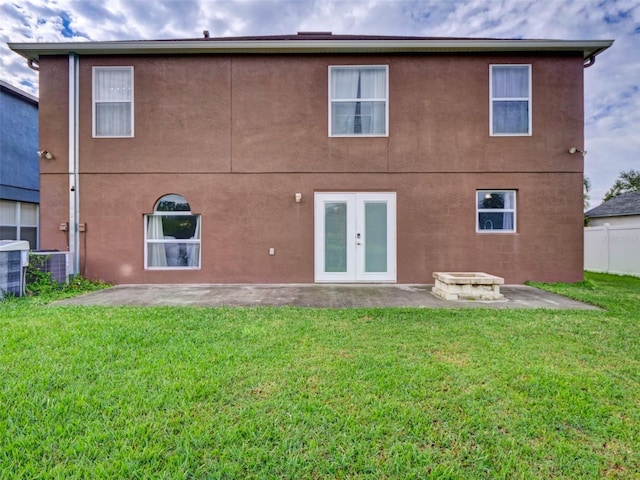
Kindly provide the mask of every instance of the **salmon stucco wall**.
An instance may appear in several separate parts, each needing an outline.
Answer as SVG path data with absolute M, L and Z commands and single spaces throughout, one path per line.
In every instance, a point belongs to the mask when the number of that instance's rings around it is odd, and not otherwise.
M 432 271 L 484 271 L 505 277 L 506 282 L 543 281 L 577 281 L 582 279 L 582 156 L 567 154 L 570 146 L 583 147 L 583 68 L 580 56 L 365 55 L 243 55 L 183 56 L 80 57 L 80 220 L 87 228 L 81 235 L 81 269 L 83 274 L 118 283 L 308 283 L 314 281 L 314 191 L 392 191 L 397 193 L 397 281 L 401 283 L 430 283 Z M 41 60 L 40 142 L 57 155 L 54 161 L 41 160 L 41 195 L 48 206 L 41 211 L 42 248 L 68 249 L 68 236 L 58 226 L 68 220 L 68 58 L 44 56 Z M 328 67 L 332 65 L 389 65 L 389 135 L 381 138 L 333 138 L 328 135 Z M 144 269 L 144 214 L 151 212 L 157 199 L 171 192 L 186 197 L 194 213 L 202 214 L 202 262 L 200 270 L 149 271 Z M 532 136 L 498 137 L 489 136 L 489 65 L 499 63 L 532 65 Z M 135 138 L 92 138 L 91 72 L 93 66 L 134 66 Z M 479 189 L 514 189 L 517 197 L 517 233 L 475 233 L 475 192 Z M 300 204 L 293 199 L 296 192 L 303 193 Z

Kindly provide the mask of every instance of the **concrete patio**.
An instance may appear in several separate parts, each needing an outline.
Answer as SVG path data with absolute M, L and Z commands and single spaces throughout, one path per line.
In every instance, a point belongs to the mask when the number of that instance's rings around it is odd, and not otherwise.
M 505 299 L 494 301 L 454 301 L 441 299 L 431 293 L 431 285 L 380 284 L 372 285 L 318 284 L 285 284 L 238 285 L 198 284 L 166 284 L 146 285 L 121 285 L 56 302 L 56 305 L 112 305 L 156 306 L 243 307 L 272 306 L 286 306 L 328 308 L 412 307 L 427 308 L 491 308 L 495 309 L 518 308 L 574 309 L 591 310 L 599 308 L 525 285 L 508 285 L 501 288 Z

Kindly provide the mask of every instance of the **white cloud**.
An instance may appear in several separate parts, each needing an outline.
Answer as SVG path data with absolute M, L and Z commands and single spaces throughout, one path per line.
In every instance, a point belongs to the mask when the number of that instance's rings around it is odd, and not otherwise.
M 37 92 L 37 74 L 28 68 L 22 58 L 7 49 L 6 42 L 43 42 L 101 40 L 186 38 L 200 37 L 203 30 L 209 30 L 212 36 L 264 35 L 320 30 L 337 33 L 471 37 L 582 39 L 616 39 L 614 46 L 598 58 L 596 64 L 585 71 L 585 132 L 586 144 L 585 171 L 592 181 L 592 205 L 596 205 L 622 169 L 638 168 L 640 120 L 640 5 L 637 0 L 310 0 L 155 0 L 24 0 L 20 1 L 0 0 L 0 78 L 33 93 Z

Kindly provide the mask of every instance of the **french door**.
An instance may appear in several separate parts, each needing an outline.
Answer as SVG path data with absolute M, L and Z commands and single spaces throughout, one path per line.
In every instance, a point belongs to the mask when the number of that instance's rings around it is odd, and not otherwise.
M 396 194 L 387 192 L 383 193 L 365 192 L 351 193 L 338 192 L 334 193 L 315 193 L 315 282 L 396 282 Z

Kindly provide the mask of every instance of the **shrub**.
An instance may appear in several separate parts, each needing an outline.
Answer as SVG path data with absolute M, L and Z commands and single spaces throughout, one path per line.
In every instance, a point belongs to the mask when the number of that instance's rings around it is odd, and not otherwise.
M 94 280 L 86 279 L 80 275 L 70 276 L 68 283 L 60 283 L 55 280 L 50 272 L 43 271 L 43 268 L 49 256 L 30 256 L 30 262 L 27 268 L 26 277 L 26 285 L 27 295 L 32 296 L 40 296 L 60 293 L 64 296 L 77 294 L 96 290 L 108 287 L 109 284 L 101 280 Z

